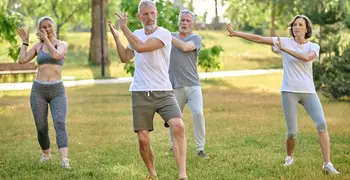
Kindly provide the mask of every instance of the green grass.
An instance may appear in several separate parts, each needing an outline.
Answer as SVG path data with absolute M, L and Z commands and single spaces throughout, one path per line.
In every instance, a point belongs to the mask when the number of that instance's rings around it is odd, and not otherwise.
M 204 104 L 204 112 L 206 120 L 206 151 L 211 159 L 203 160 L 196 157 L 191 114 L 186 107 L 184 113 L 184 121 L 186 126 L 187 146 L 187 167 L 189 179 L 300 179 L 350 179 L 350 136 L 349 132 L 350 122 L 350 103 L 332 101 L 320 96 L 327 121 L 331 140 L 331 159 L 336 168 L 342 172 L 339 176 L 324 176 L 321 171 L 322 158 L 317 138 L 317 133 L 313 123 L 300 105 L 298 114 L 299 132 L 295 153 L 296 161 L 292 167 L 286 168 L 282 166 L 285 155 L 284 141 L 286 128 L 281 107 L 279 90 L 282 74 L 276 73 L 267 75 L 202 80 Z M 36 131 L 29 104 L 29 90 L 21 91 L 0 91 L 0 155 L 0 179 L 142 179 L 146 174 L 146 169 L 138 153 L 137 138 L 132 129 L 131 98 L 128 89 L 129 84 L 111 84 L 109 85 L 83 86 L 67 88 L 69 107 L 67 122 L 67 128 L 69 136 L 69 151 L 72 169 L 64 170 L 59 168 L 59 161 L 52 120 L 50 115 L 49 120 L 50 135 L 54 157 L 50 164 L 38 164 L 40 148 L 36 138 Z M 156 114 L 155 121 L 155 131 L 151 133 L 151 142 L 156 156 L 156 168 L 160 179 L 176 179 L 177 175 L 176 165 L 173 156 L 164 154 L 169 147 L 168 131 L 163 126 L 162 119 Z

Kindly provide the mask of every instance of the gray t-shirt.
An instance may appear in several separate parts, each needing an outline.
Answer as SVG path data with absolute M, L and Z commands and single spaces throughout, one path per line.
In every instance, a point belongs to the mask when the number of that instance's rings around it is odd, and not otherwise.
M 179 49 L 174 45 L 172 46 L 170 58 L 169 76 L 172 84 L 173 89 L 180 88 L 186 86 L 200 86 L 200 82 L 199 77 L 197 71 L 197 65 L 198 57 L 200 49 L 202 46 L 202 40 L 201 36 L 196 34 L 192 34 L 184 38 L 179 38 L 178 33 L 171 33 L 173 37 L 175 37 L 185 42 L 192 41 L 195 45 L 196 49 L 194 50 L 189 52 L 185 52 Z

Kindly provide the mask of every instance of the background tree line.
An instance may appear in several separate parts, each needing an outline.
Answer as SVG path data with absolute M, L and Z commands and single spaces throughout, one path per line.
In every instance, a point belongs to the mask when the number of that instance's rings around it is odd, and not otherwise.
M 350 67 L 350 62 L 348 53 L 350 45 L 345 45 L 349 43 L 350 13 L 350 2 L 346 0 L 311 0 L 307 1 L 297 0 L 219 0 L 213 0 L 215 3 L 216 14 L 212 21 L 216 25 L 220 26 L 220 21 L 229 20 L 236 29 L 273 36 L 278 32 L 285 32 L 289 22 L 295 14 L 303 14 L 309 17 L 313 21 L 315 33 L 311 40 L 321 45 L 321 56 L 320 61 L 314 63 L 314 77 L 317 89 L 323 91 L 326 95 L 338 99 L 343 99 L 349 97 L 350 85 L 349 79 Z M 10 44 L 9 55 L 11 58 L 16 59 L 19 51 L 15 33 L 18 27 L 23 27 L 31 32 L 35 32 L 37 28 L 36 21 L 41 17 L 47 15 L 53 17 L 55 21 L 58 38 L 64 38 L 61 34 L 70 31 L 90 31 L 91 34 L 88 64 L 93 65 L 101 65 L 101 39 L 100 41 L 101 30 L 100 25 L 103 24 L 104 28 L 104 59 L 107 65 L 109 64 L 107 37 L 107 27 L 105 23 L 106 18 L 117 20 L 114 14 L 115 11 L 126 11 L 129 15 L 129 25 L 132 30 L 142 27 L 140 23 L 136 18 L 138 1 L 120 0 L 102 0 L 103 4 L 102 22 L 101 23 L 100 4 L 100 0 L 77 0 L 73 1 L 57 0 L 1 0 L 0 5 L 0 43 L 5 41 Z M 193 11 L 197 8 L 193 4 L 193 0 L 159 0 L 157 6 L 159 13 L 158 24 L 165 27 L 171 31 L 176 31 L 179 8 L 187 8 Z M 220 46 L 216 46 L 202 50 L 199 64 L 207 71 L 211 69 L 219 68 L 218 58 L 222 50 Z M 225 5 L 227 7 L 224 17 L 219 17 L 217 10 L 219 5 Z M 195 18 L 205 25 L 206 13 L 201 17 Z M 124 68 L 132 73 L 133 68 L 132 64 L 127 64 Z

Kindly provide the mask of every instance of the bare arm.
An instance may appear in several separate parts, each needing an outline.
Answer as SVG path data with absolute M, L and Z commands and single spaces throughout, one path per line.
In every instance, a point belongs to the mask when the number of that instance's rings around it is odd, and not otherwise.
M 121 14 L 115 13 L 119 18 L 120 26 L 123 32 L 131 46 L 133 47 L 135 51 L 142 53 L 143 52 L 150 52 L 161 48 L 165 46 L 164 45 L 162 41 L 156 38 L 151 38 L 144 42 L 143 42 L 134 35 L 127 26 L 127 17 L 125 12 L 124 15 L 124 16 L 119 15 Z
M 291 55 L 300 60 L 308 62 L 309 61 L 311 61 L 317 58 L 317 56 L 315 52 L 314 51 L 310 51 L 307 53 L 301 53 L 287 49 L 285 49 L 281 50 Z
M 19 55 L 18 63 L 22 64 L 30 62 L 36 55 L 36 51 L 35 49 L 37 45 L 37 44 L 32 47 L 27 53 L 27 50 L 28 46 L 23 44 L 22 44 Z M 29 37 L 29 33 L 26 32 L 21 28 L 17 30 L 17 35 L 19 35 L 24 43 L 28 44 Z
M 265 37 L 258 35 L 247 33 L 242 32 L 234 31 L 230 25 L 231 24 L 226 24 L 226 28 L 228 32 L 228 36 L 233 37 L 233 36 L 238 37 L 254 42 L 261 44 L 264 44 L 274 46 L 273 41 L 271 37 Z
M 180 49 L 185 52 L 189 52 L 194 50 L 196 49 L 195 44 L 191 41 L 185 42 L 176 38 L 177 37 L 172 37 L 172 44 L 176 47 Z
M 287 53 L 296 58 L 300 60 L 308 62 L 309 61 L 311 61 L 317 58 L 317 56 L 315 52 L 313 51 L 312 50 L 307 53 L 301 53 L 291 50 L 284 48 L 279 36 L 278 37 L 278 41 L 277 45 L 280 50 Z
M 54 59 L 58 60 L 64 58 L 66 54 L 68 46 L 68 43 L 64 41 L 60 41 L 60 43 L 57 49 L 55 49 L 55 48 L 52 44 L 48 38 L 46 33 L 44 29 L 43 29 L 39 32 L 37 32 L 37 36 L 41 39 L 44 40 L 44 43 L 48 49 L 50 56 Z
M 121 28 L 128 41 L 133 48 L 138 52 L 142 53 L 143 52 L 150 52 L 161 48 L 165 46 L 164 45 L 162 41 L 156 38 L 151 38 L 144 42 L 140 41 L 129 29 L 127 26 L 121 26 Z
M 112 34 L 115 41 L 118 54 L 119 57 L 122 63 L 125 63 L 131 60 L 134 56 L 134 51 L 128 48 L 125 48 L 122 44 L 120 40 L 119 34 L 114 25 L 111 24 L 111 21 L 108 20 L 107 22 L 110 28 L 110 30 Z

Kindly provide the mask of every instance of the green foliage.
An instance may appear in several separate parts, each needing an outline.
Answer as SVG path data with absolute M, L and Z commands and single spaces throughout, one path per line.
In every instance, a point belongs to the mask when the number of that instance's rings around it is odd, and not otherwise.
M 56 26 L 57 36 L 59 37 L 61 31 L 68 27 L 69 25 L 73 27 L 78 24 L 87 23 L 91 23 L 91 18 L 88 17 L 91 16 L 91 9 L 90 0 L 76 0 L 72 1 L 60 0 L 33 0 L 29 1 L 25 0 L 18 0 L 18 5 L 13 3 L 13 9 L 19 5 L 19 9 L 16 9 L 16 11 L 22 14 L 25 20 L 26 26 L 30 26 L 32 30 L 37 30 L 37 26 L 36 23 L 39 18 L 45 16 L 49 16 L 53 18 L 55 22 Z
M 125 70 L 127 74 L 129 74 L 133 77 L 134 76 L 135 66 L 134 62 L 133 61 L 129 61 L 125 64 L 124 69 Z
M 225 16 L 230 20 L 233 27 L 238 28 L 248 25 L 255 28 L 270 28 L 271 22 L 271 13 L 273 9 L 275 10 L 276 20 L 276 27 L 282 27 L 285 29 L 287 24 L 290 20 L 295 14 L 294 1 L 292 0 L 267 0 L 263 1 L 259 0 L 244 0 L 246 1 L 238 0 L 228 0 L 228 8 L 226 9 Z
M 322 60 L 324 61 L 314 63 L 314 77 L 316 89 L 322 91 L 325 96 L 340 100 L 344 99 L 345 100 L 350 100 L 350 44 L 348 44 L 343 50 L 342 56 L 331 56 Z
M 300 7 L 300 11 L 307 16 L 311 20 L 314 25 L 320 25 L 320 30 L 316 37 L 321 48 L 320 53 L 324 53 L 328 56 L 335 54 L 337 57 L 339 54 L 339 47 L 341 47 L 341 38 L 340 31 L 343 27 L 348 9 L 344 8 L 348 2 L 341 0 L 337 1 L 331 0 L 322 1 L 315 0 L 303 1 L 297 2 L 297 6 Z
M 0 42 L 4 42 L 5 41 L 9 43 L 10 45 L 8 56 L 12 58 L 15 62 L 17 60 L 19 53 L 20 49 L 18 46 L 16 38 L 16 30 L 17 30 L 20 23 L 21 15 L 17 13 L 13 12 L 14 13 L 9 14 L 5 5 L 0 4 Z
M 174 6 L 173 2 L 169 0 L 159 0 L 156 4 L 158 15 L 157 22 L 158 26 L 164 27 L 170 31 L 176 31 L 178 28 L 178 17 L 179 11 L 178 7 Z M 128 26 L 131 31 L 135 31 L 137 29 L 141 29 L 142 25 L 140 21 L 137 17 L 138 11 L 138 1 L 122 0 L 120 5 L 122 10 L 128 14 Z M 134 72 L 134 67 L 135 69 L 133 62 L 130 62 L 125 65 L 124 69 L 125 71 L 133 76 Z
M 212 47 L 207 49 L 204 49 L 200 51 L 198 65 L 201 67 L 207 72 L 214 69 L 220 69 L 220 61 L 218 61 L 218 59 L 220 55 L 220 53 L 224 51 L 222 47 L 220 45 L 216 45 Z

